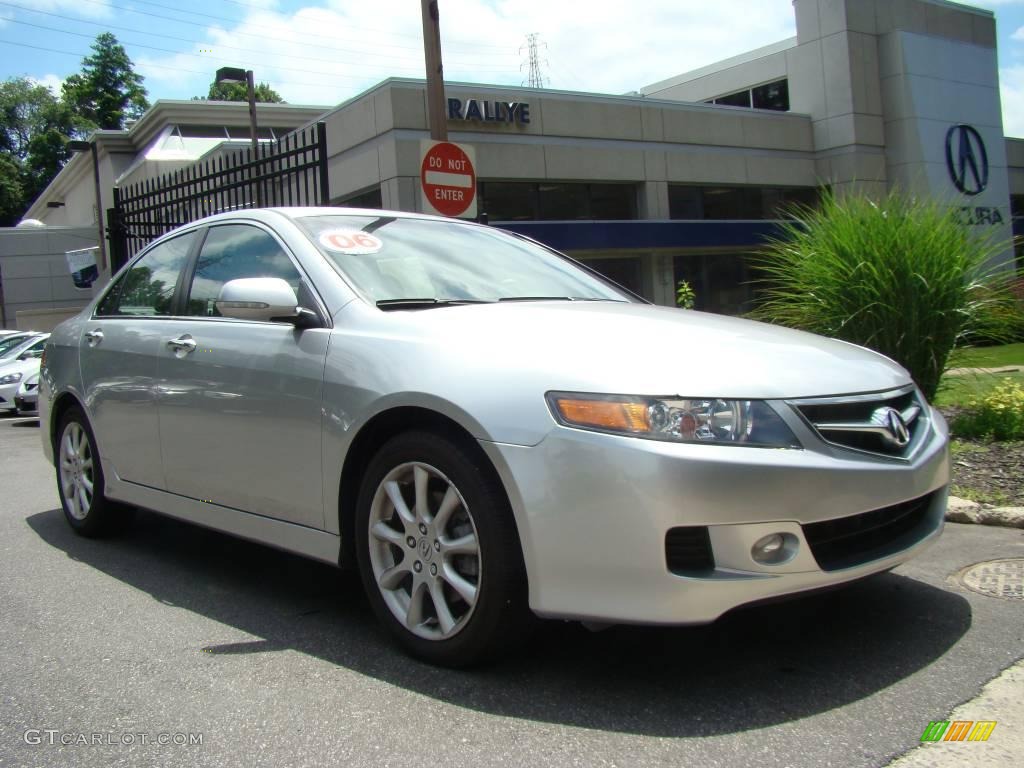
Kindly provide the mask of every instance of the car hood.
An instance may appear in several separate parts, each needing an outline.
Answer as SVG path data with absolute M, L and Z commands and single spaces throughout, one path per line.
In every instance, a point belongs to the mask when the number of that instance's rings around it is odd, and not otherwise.
M 905 385 L 912 380 L 904 369 L 886 357 L 855 345 L 795 330 L 737 318 L 649 305 L 602 302 L 553 302 L 542 301 L 457 306 L 422 310 L 379 313 L 379 318 L 395 331 L 438 345 L 437 359 L 468 373 L 475 368 L 532 381 L 545 389 L 690 397 L 791 398 L 879 391 Z
M 28 375 L 39 372 L 41 362 L 40 358 L 32 358 L 27 360 L 21 361 L 15 359 L 4 364 L 0 364 L 0 376 L 5 376 L 11 374 L 20 372 L 23 374 L 23 378 Z

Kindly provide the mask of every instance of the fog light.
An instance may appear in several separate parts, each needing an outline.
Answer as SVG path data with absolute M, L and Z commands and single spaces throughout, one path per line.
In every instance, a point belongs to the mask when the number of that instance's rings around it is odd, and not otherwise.
M 761 564 L 774 565 L 789 561 L 796 554 L 797 544 L 796 536 L 786 533 L 775 533 L 763 537 L 754 544 L 751 550 L 751 555 L 754 561 Z

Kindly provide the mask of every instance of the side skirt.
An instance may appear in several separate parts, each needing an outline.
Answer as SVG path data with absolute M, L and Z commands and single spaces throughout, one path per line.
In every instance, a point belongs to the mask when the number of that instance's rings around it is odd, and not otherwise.
M 164 491 L 108 477 L 106 481 L 105 495 L 112 500 L 143 508 L 181 520 L 337 566 L 340 555 L 340 536 L 332 533 L 181 496 Z

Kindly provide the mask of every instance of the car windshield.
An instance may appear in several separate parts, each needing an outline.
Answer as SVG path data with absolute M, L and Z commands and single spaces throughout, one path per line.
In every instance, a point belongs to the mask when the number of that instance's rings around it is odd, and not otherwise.
M 382 308 L 480 302 L 551 299 L 631 302 L 633 298 L 539 245 L 492 228 L 435 220 L 367 215 L 317 215 L 295 219 L 312 240 L 358 290 Z
M 0 341 L 0 359 L 6 361 L 15 359 L 19 354 L 30 346 L 36 337 L 32 336 L 21 336 L 14 339 L 6 338 Z

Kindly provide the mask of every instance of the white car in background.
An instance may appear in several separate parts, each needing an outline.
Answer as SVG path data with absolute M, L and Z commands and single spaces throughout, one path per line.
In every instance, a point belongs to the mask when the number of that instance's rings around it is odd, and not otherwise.
M 19 415 L 34 415 L 38 413 L 38 395 L 39 373 L 36 373 L 23 378 L 15 397 L 15 407 Z
M 32 340 L 17 348 L 18 352 L 11 357 L 0 360 L 0 411 L 16 411 L 15 399 L 22 382 L 28 377 L 38 374 L 44 345 L 50 334 L 39 334 Z
M 20 349 L 31 344 L 40 334 L 36 332 L 25 332 L 21 331 L 11 332 L 5 332 L 5 335 L 0 336 L 0 365 L 16 357 Z

